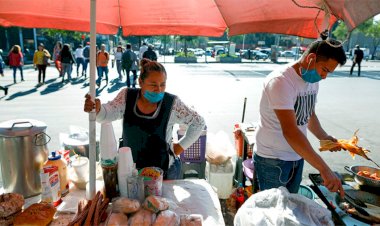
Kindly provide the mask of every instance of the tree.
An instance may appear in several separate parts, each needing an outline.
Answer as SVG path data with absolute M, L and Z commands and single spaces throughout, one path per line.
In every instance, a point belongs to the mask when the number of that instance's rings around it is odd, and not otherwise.
M 375 57 L 377 48 L 380 44 L 380 22 L 378 21 L 374 21 L 373 18 L 369 20 L 368 20 L 358 27 L 366 36 L 371 38 L 372 39 L 373 49 L 371 56 L 372 55 L 371 59 L 373 60 Z
M 72 39 L 77 41 L 81 41 L 81 39 L 83 32 L 69 31 L 65 30 L 51 29 L 41 29 L 41 32 L 45 35 L 52 37 L 53 37 L 56 39 Z

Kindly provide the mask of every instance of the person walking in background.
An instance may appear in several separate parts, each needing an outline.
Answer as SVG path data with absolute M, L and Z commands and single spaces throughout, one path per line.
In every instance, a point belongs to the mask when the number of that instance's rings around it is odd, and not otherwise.
M 21 47 L 18 45 L 14 45 L 11 49 L 8 55 L 9 62 L 9 66 L 13 69 L 13 73 L 14 83 L 17 83 L 16 78 L 16 72 L 18 68 L 20 71 L 21 77 L 21 81 L 24 81 L 23 74 L 23 55 L 21 51 Z
M 84 74 L 83 74 L 86 79 L 87 71 L 88 64 L 90 60 L 90 42 L 87 42 L 85 47 L 83 49 L 83 57 L 84 61 L 83 68 Z
M 68 80 L 71 80 L 72 66 L 75 62 L 75 59 L 73 55 L 69 45 L 67 44 L 65 44 L 62 49 L 60 56 L 60 57 L 62 61 L 62 84 L 64 81 L 64 79 L 66 72 L 68 76 Z
M 106 84 L 108 84 L 108 71 L 109 53 L 105 50 L 105 46 L 106 45 L 102 44 L 101 45 L 100 51 L 97 54 L 97 62 L 98 74 L 98 78 L 96 83 L 99 87 L 100 86 L 103 74 L 104 71 L 106 78 Z
M 144 52 L 143 57 L 143 58 L 150 59 L 152 61 L 157 61 L 157 56 L 155 52 L 153 50 L 153 45 L 149 45 L 147 51 Z
M 2 78 L 4 76 L 3 69 L 5 66 L 5 64 L 2 58 L 2 53 L 3 53 L 1 49 L 0 52 L 0 74 Z M 7 95 L 8 93 L 8 87 L 6 87 L 0 86 L 0 90 L 3 90 L 4 91 L 4 95 Z
M 130 71 L 132 71 L 133 75 L 132 87 L 135 88 L 137 76 L 138 62 L 137 55 L 132 51 L 131 44 L 127 44 L 126 47 L 127 50 L 123 53 L 122 60 L 122 66 L 125 71 L 126 69 L 126 79 L 127 87 L 129 88 L 131 85 L 130 79 L 129 74 L 130 76 Z
M 79 75 L 79 68 L 81 64 L 82 66 L 82 74 L 81 74 L 83 77 L 84 73 L 84 64 L 83 49 L 83 45 L 82 47 L 81 43 L 75 51 L 75 57 L 77 73 L 77 78 Z
M 45 83 L 46 69 L 49 63 L 48 62 L 51 56 L 49 52 L 45 48 L 43 43 L 40 43 L 38 47 L 38 51 L 37 49 L 34 54 L 33 61 L 34 67 L 38 69 L 38 85 L 44 84 Z M 42 80 L 41 77 L 41 73 L 42 75 Z
M 119 77 L 119 80 L 122 80 L 122 59 L 123 51 L 122 46 L 119 45 L 116 50 L 115 54 L 116 66 Z
M 144 52 L 148 50 L 148 47 L 146 43 L 144 42 L 143 41 L 142 45 L 139 50 L 139 58 L 140 60 L 143 58 L 143 54 L 146 53 Z
M 358 76 L 360 76 L 361 70 L 361 62 L 364 56 L 364 52 L 361 50 L 359 45 L 356 45 L 356 48 L 354 52 L 353 63 L 350 71 L 350 75 L 352 75 L 353 71 L 354 68 L 357 63 L 358 65 Z
M 62 68 L 60 56 L 60 53 L 62 49 L 62 43 L 59 41 L 57 41 L 53 51 L 53 60 L 55 64 L 55 66 L 59 73 L 59 76 L 62 76 Z

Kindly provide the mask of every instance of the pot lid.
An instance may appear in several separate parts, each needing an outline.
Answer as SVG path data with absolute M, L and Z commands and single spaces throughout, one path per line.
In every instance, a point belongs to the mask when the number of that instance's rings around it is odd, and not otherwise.
M 11 120 L 5 121 L 0 123 L 0 136 L 11 137 L 28 136 L 40 133 L 45 131 L 47 127 L 48 126 L 44 123 L 40 121 L 31 119 L 13 119 L 15 120 Z

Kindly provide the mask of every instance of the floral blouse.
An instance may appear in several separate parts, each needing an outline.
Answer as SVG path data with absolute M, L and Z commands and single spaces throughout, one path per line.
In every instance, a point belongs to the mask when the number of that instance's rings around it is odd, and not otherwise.
M 196 111 L 191 108 L 187 106 L 176 96 L 173 103 L 172 109 L 168 123 L 166 133 L 166 140 L 173 152 L 172 139 L 173 126 L 176 124 L 185 125 L 187 129 L 185 134 L 179 141 L 180 146 L 185 150 L 191 146 L 198 139 L 202 132 L 205 126 L 205 122 L 202 116 L 199 115 Z M 125 104 L 127 92 L 127 88 L 123 88 L 113 100 L 105 104 L 102 104 L 101 109 L 97 115 L 96 120 L 99 123 L 112 121 L 122 119 L 124 118 Z

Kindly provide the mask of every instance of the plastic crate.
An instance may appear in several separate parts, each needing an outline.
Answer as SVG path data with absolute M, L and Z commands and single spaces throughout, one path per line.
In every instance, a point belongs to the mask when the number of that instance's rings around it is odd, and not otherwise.
M 200 163 L 205 162 L 206 143 L 207 131 L 203 130 L 201 135 L 195 143 L 194 143 L 188 148 L 181 153 L 180 156 L 182 162 L 195 163 Z M 185 131 L 179 129 L 178 134 L 178 141 L 184 135 Z

